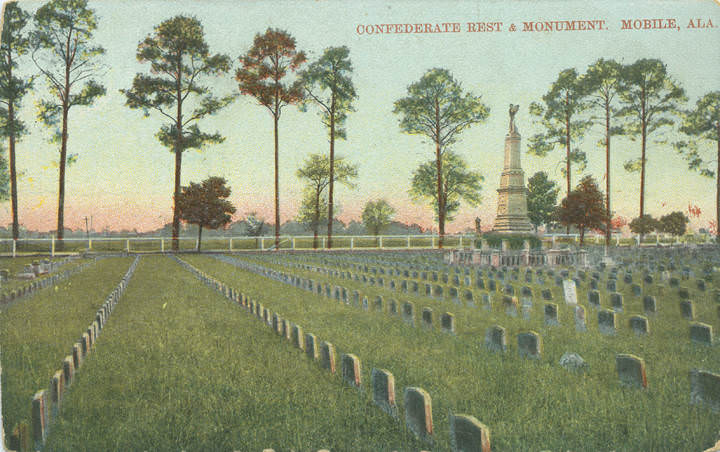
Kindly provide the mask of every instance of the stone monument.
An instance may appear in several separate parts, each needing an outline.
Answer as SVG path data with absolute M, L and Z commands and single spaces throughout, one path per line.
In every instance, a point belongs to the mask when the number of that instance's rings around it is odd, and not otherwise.
M 505 137 L 505 149 L 504 168 L 501 174 L 500 186 L 498 190 L 498 208 L 493 231 L 501 233 L 531 233 L 533 229 L 527 214 L 527 204 L 526 191 L 524 183 L 524 173 L 521 168 L 520 147 L 521 137 L 517 130 L 515 123 L 515 115 L 519 109 L 519 105 L 510 104 L 509 114 L 510 120 L 508 133 Z

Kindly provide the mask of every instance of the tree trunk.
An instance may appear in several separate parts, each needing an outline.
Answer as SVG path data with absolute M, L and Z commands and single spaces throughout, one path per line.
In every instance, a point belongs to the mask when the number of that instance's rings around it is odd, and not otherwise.
M 435 121 L 436 133 L 435 137 L 436 151 L 437 186 L 438 216 L 438 234 L 439 232 L 438 248 L 443 249 L 445 229 L 445 212 L 444 199 L 442 187 L 443 187 L 442 168 L 440 141 L 440 131 L 439 104 L 437 100 L 435 102 Z
M 68 122 L 69 104 L 65 99 L 62 106 L 62 120 L 61 143 L 59 166 L 58 197 L 57 230 L 57 239 L 61 242 L 58 244 L 62 249 L 62 241 L 64 237 L 64 209 L 65 187 L 65 175 L 67 152 L 68 128 Z M 69 92 L 69 88 L 66 83 L 65 98 L 66 100 Z
M 274 187 L 275 197 L 274 201 L 275 211 L 275 250 L 279 251 L 280 224 L 279 201 L 279 149 L 278 126 L 278 112 L 273 115 L 274 119 L 274 164 L 275 174 Z
M 333 95 L 330 111 L 330 133 L 329 178 L 329 188 L 328 211 L 328 222 L 327 235 L 328 233 L 327 247 L 332 249 L 332 237 L 333 215 L 333 210 L 334 202 L 333 204 L 334 188 L 334 152 L 335 130 L 335 120 L 334 116 L 335 110 L 335 100 Z
M 610 177 L 610 138 L 611 140 L 610 131 L 610 105 L 607 101 L 605 105 L 606 123 L 605 129 L 606 137 L 606 208 L 607 212 L 605 244 L 607 248 L 610 244 L 611 238 L 611 220 L 612 212 L 611 214 L 610 193 L 611 188 Z
M 641 164 L 640 197 L 640 218 L 644 217 L 644 195 L 645 191 L 646 163 L 646 140 L 647 126 L 645 118 L 645 106 L 643 101 L 642 112 L 643 119 L 641 125 L 642 129 L 641 133 L 642 137 L 641 152 Z M 640 243 L 642 243 L 643 238 L 644 234 L 640 234 Z
M 15 148 L 16 138 L 14 108 L 14 99 L 11 99 L 8 104 L 8 123 L 10 124 L 9 143 L 9 155 L 10 177 L 11 199 L 12 223 L 12 234 L 13 240 L 17 240 L 19 236 L 19 223 L 18 216 L 17 193 L 17 178 L 16 167 Z
M 567 113 L 567 106 L 569 102 L 569 93 L 566 93 L 566 101 L 565 99 L 566 107 L 565 121 L 566 131 L 566 171 L 567 193 L 568 197 L 571 191 L 571 159 L 570 161 L 571 153 L 570 130 L 570 116 L 568 111 Z M 566 234 L 569 234 L 570 230 L 569 224 L 566 228 Z
M 313 225 L 313 230 L 314 234 L 313 241 L 313 248 L 317 250 L 318 240 L 319 227 L 320 213 L 320 208 L 319 204 L 320 200 L 320 191 L 316 189 L 315 211 Z
M 181 190 L 181 184 L 180 186 L 181 176 L 182 151 L 176 148 L 175 155 L 175 170 L 174 193 L 173 221 L 172 226 L 172 251 L 179 251 L 179 240 L 180 218 L 180 214 L 177 202 L 180 196 Z
M 717 158 L 716 181 L 716 236 L 718 239 L 719 244 L 720 242 L 720 121 L 716 124 L 717 134 Z
M 199 252 L 201 248 L 202 232 L 203 226 L 202 224 L 198 224 L 198 230 L 199 228 L 198 235 L 198 240 L 197 244 L 196 251 Z
M 584 238 L 585 228 L 583 227 L 581 227 L 579 231 L 580 235 L 580 237 L 579 246 L 582 247 L 584 243 Z

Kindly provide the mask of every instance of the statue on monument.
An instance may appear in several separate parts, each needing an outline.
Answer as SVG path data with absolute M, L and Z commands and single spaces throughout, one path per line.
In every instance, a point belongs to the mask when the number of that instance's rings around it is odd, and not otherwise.
M 519 105 L 516 105 L 510 104 L 509 109 L 510 122 L 509 129 L 509 133 L 513 133 L 517 132 L 514 119 L 515 119 L 515 116 L 519 109 Z

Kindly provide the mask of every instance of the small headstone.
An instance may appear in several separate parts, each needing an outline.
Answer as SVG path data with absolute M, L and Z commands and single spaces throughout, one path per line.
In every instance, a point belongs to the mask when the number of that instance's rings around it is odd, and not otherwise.
M 602 310 L 598 312 L 598 325 L 599 331 L 603 334 L 616 334 L 617 323 L 616 316 L 617 318 L 616 312 L 609 310 Z
M 553 297 L 552 293 L 550 289 L 543 289 L 542 292 L 542 296 L 544 300 L 548 301 L 553 299 Z
M 588 293 L 588 301 L 591 307 L 595 308 L 599 308 L 600 306 L 600 296 L 599 291 L 595 290 L 590 290 Z
M 623 302 L 623 296 L 621 293 L 615 292 L 610 294 L 611 305 L 613 309 L 617 312 L 623 312 L 624 303 Z
M 427 307 L 422 309 L 422 323 L 423 327 L 428 328 L 432 328 L 432 309 Z
M 72 356 L 65 356 L 63 363 L 63 368 L 64 386 L 67 387 L 72 383 L 73 378 L 75 369 L 74 367 L 73 360 Z
M 690 338 L 691 342 L 706 345 L 712 345 L 713 341 L 713 333 L 712 326 L 704 323 L 699 322 L 695 322 L 690 325 Z
M 706 405 L 716 412 L 720 412 L 720 375 L 706 371 L 697 369 L 693 369 L 690 373 L 690 386 L 691 388 L 690 403 L 695 404 Z
M 558 315 L 558 305 L 553 303 L 545 303 L 544 307 L 545 321 L 545 325 L 550 326 L 555 326 L 559 324 Z
M 461 414 L 455 415 L 449 414 L 451 447 L 453 451 L 480 452 L 491 452 L 490 431 L 486 426 L 478 421 L 475 417 Z
M 576 353 L 567 352 L 562 355 L 559 361 L 559 365 L 568 370 L 576 372 L 584 372 L 588 370 L 588 366 L 584 359 L 580 355 Z
M 409 430 L 411 430 L 419 439 L 430 442 L 433 434 L 432 407 L 430 395 L 425 390 L 415 387 L 407 387 L 404 392 L 404 401 L 406 424 Z
M 495 280 L 492 279 L 488 281 L 488 290 L 493 291 L 493 292 L 497 290 L 497 285 Z
M 473 292 L 469 290 L 464 290 L 463 293 L 463 299 L 470 307 L 474 306 L 474 301 Z
M 373 402 L 377 405 L 384 411 L 394 417 L 397 417 L 397 407 L 395 399 L 395 385 L 394 376 L 389 371 L 382 369 L 377 369 L 373 368 L 371 374 L 371 382 L 373 390 Z
M 391 299 L 390 304 L 390 314 L 393 315 L 397 315 L 398 313 L 398 305 L 396 300 L 395 299 Z
M 302 328 L 298 325 L 292 325 L 292 339 L 293 345 L 302 350 L 305 350 L 305 344 L 303 332 Z
M 649 323 L 647 318 L 639 315 L 635 315 L 630 317 L 629 321 L 629 325 L 632 331 L 636 334 L 640 335 L 644 335 L 649 333 Z
M 644 312 L 647 314 L 653 314 L 657 312 L 657 307 L 656 300 L 654 296 L 646 295 L 643 298 L 643 304 Z
M 313 360 L 318 360 L 318 348 L 317 339 L 315 335 L 310 333 L 305 333 L 305 349 L 307 356 Z
M 685 319 L 690 320 L 694 320 L 695 316 L 695 311 L 693 302 L 688 300 L 680 301 L 680 308 L 681 316 Z
M 638 297 L 642 295 L 642 289 L 640 285 L 636 284 L 632 284 L 631 288 L 633 295 L 634 296 Z
M 505 352 L 507 348 L 506 337 L 506 330 L 503 326 L 495 325 L 487 329 L 485 337 L 485 345 L 488 349 L 492 351 L 496 351 Z
M 343 380 L 352 386 L 359 388 L 361 387 L 361 364 L 359 358 L 352 354 L 343 354 L 341 359 L 342 369 L 342 376 Z
M 606 286 L 606 290 L 610 292 L 616 292 L 617 290 L 617 288 L 616 281 L 611 279 L 609 281 L 608 279 Z
M 529 331 L 529 332 L 517 334 L 519 356 L 534 359 L 540 359 L 542 351 L 542 339 L 540 335 L 533 331 Z
M 414 326 L 415 321 L 414 317 L 414 305 L 410 302 L 405 302 L 403 305 L 403 309 L 402 316 L 404 321 L 409 324 Z
M 685 287 L 679 287 L 678 290 L 678 296 L 681 298 L 679 299 L 685 300 L 689 299 L 689 290 Z
M 564 297 L 566 304 L 575 305 L 577 304 L 577 298 L 576 285 L 575 281 L 571 280 L 563 280 L 563 289 Z
M 444 332 L 454 334 L 455 332 L 455 318 L 454 314 L 447 312 L 441 315 L 441 327 Z
M 433 288 L 433 295 L 435 298 L 442 299 L 443 297 L 443 287 L 439 285 L 435 285 Z
M 320 347 L 319 357 L 321 367 L 326 369 L 330 371 L 331 373 L 335 373 L 336 369 L 335 364 L 335 351 L 334 347 L 331 343 L 327 342 L 323 342 Z
M 628 354 L 618 354 L 616 357 L 616 365 L 619 381 L 620 379 L 621 384 L 634 387 L 643 388 L 647 388 L 647 381 L 644 360 L 634 355 Z
M 482 304 L 484 309 L 490 311 L 492 308 L 490 295 L 487 293 L 482 293 L 481 296 Z
M 369 309 L 369 303 L 367 297 L 364 296 L 362 299 L 362 309 L 366 311 L 370 310 Z

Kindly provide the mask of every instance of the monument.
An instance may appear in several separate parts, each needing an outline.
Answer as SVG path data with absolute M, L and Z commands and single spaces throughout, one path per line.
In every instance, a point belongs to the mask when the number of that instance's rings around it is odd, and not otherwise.
M 527 214 L 527 204 L 526 191 L 524 183 L 524 173 L 521 168 L 520 147 L 521 137 L 517 130 L 515 123 L 515 115 L 519 109 L 519 105 L 510 104 L 509 114 L 510 120 L 508 133 L 505 137 L 505 143 L 504 168 L 501 174 L 500 186 L 498 190 L 498 203 L 497 214 L 492 232 L 507 233 L 531 233 L 533 229 Z

